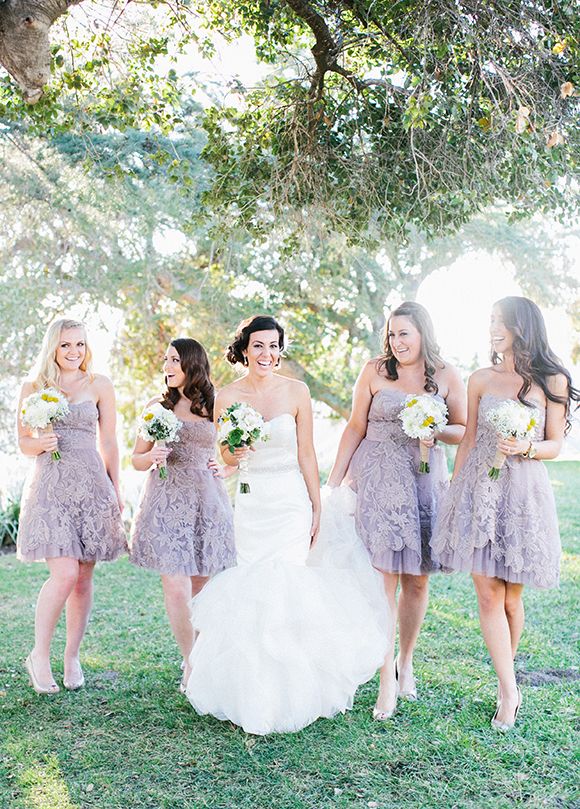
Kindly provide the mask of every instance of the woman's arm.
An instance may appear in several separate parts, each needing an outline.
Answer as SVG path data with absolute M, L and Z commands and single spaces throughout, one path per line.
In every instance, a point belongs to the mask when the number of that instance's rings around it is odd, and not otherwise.
M 132 466 L 138 471 L 148 471 L 152 466 L 165 463 L 171 449 L 166 447 L 156 446 L 154 442 L 150 442 L 138 435 L 135 442 L 131 458 Z M 155 397 L 146 404 L 145 410 L 153 404 L 161 401 L 160 397 Z
M 34 436 L 32 431 L 29 427 L 24 425 L 21 420 L 22 401 L 29 395 L 34 392 L 34 385 L 30 382 L 26 382 L 22 385 L 19 399 L 17 413 L 17 427 L 18 443 L 20 451 L 26 456 L 31 457 L 35 457 L 45 452 L 51 452 L 57 449 L 58 445 L 58 437 L 53 433 L 41 433 L 38 437 Z
M 485 378 L 485 370 L 481 369 L 471 375 L 468 382 L 467 395 L 467 423 L 465 429 L 464 435 L 461 441 L 457 453 L 452 478 L 456 477 L 462 467 L 469 452 L 475 446 L 477 430 L 479 403 L 481 396 L 483 381 Z
M 447 366 L 447 372 L 448 392 L 445 400 L 448 410 L 448 423 L 442 431 L 436 435 L 436 438 L 446 444 L 455 445 L 460 443 L 464 437 L 467 418 L 467 397 L 465 387 L 459 372 L 454 366 Z
M 311 532 L 311 540 L 315 542 L 319 531 L 321 507 L 320 494 L 320 484 L 318 466 L 313 437 L 313 422 L 312 405 L 308 387 L 303 382 L 293 382 L 292 384 L 298 395 L 296 420 L 298 449 L 298 461 L 308 492 L 312 505 L 313 514 Z
M 117 442 L 117 406 L 115 400 L 115 390 L 110 379 L 100 375 L 95 378 L 98 396 L 96 405 L 99 412 L 99 452 L 116 493 L 121 511 L 123 510 L 123 500 L 119 483 L 119 446 Z
M 372 399 L 371 381 L 376 374 L 375 361 L 370 359 L 365 365 L 358 376 L 353 391 L 351 414 L 341 437 L 335 460 L 328 479 L 328 485 L 332 487 L 339 486 L 343 481 L 354 453 L 365 436 L 367 430 L 368 414 Z

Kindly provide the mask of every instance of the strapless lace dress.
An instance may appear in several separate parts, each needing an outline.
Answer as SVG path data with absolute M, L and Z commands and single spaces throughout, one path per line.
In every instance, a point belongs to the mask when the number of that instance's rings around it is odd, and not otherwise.
M 92 400 L 70 405 L 70 414 L 53 424 L 59 440 L 60 461 L 54 461 L 50 453 L 44 452 L 35 459 L 34 467 L 24 487 L 17 541 L 17 557 L 24 561 L 33 561 L 57 557 L 69 557 L 83 561 L 113 560 L 127 550 L 125 533 L 115 492 L 96 447 L 96 431 L 98 420 L 98 410 Z
M 403 431 L 399 415 L 407 394 L 399 390 L 381 389 L 373 397 L 369 411 L 367 433 L 354 454 L 347 475 L 348 481 L 357 494 L 356 525 L 360 537 L 367 548 L 373 565 L 382 572 L 420 575 L 438 570 L 440 566 L 432 551 L 431 542 L 439 504 L 449 485 L 445 455 L 441 447 L 435 446 L 430 451 L 430 473 L 419 473 L 420 452 L 418 440 L 409 438 Z
M 457 477 L 452 481 L 448 496 L 442 504 L 434 540 L 434 548 L 444 564 L 451 569 L 494 577 L 510 582 L 530 585 L 540 588 L 550 588 L 558 585 L 561 547 L 554 496 L 544 463 L 519 456 L 507 457 L 498 480 L 491 480 L 487 473 L 494 459 L 497 443 L 497 433 L 484 416 L 503 399 L 487 393 L 480 400 L 476 441 Z M 535 440 L 542 440 L 544 434 L 545 410 L 540 409 L 540 422 L 536 429 Z
M 208 467 L 208 460 L 216 455 L 216 429 L 209 420 L 182 422 L 178 441 L 170 445 L 172 450 L 167 459 L 167 480 L 161 479 L 157 468 L 149 470 L 132 528 L 130 559 L 134 564 L 168 574 L 211 576 L 235 564 L 235 556 L 232 509 L 223 481 L 216 478 Z

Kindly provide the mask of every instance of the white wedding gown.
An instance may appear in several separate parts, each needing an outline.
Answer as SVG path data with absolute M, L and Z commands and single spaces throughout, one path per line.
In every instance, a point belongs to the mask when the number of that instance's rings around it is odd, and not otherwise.
M 297 459 L 296 425 L 293 416 L 287 413 L 270 420 L 270 439 L 250 454 L 248 476 L 251 492 L 237 495 L 235 509 L 235 531 L 238 565 L 215 576 L 192 602 L 192 624 L 199 634 L 190 657 L 191 673 L 185 693 L 197 712 L 230 721 L 252 734 L 297 731 L 320 717 L 330 717 L 351 707 L 357 686 L 371 678 L 382 664 L 387 644 L 387 605 L 379 575 L 372 569 L 365 549 L 355 537 L 351 490 L 333 490 L 324 508 L 321 535 L 310 555 L 311 505 Z

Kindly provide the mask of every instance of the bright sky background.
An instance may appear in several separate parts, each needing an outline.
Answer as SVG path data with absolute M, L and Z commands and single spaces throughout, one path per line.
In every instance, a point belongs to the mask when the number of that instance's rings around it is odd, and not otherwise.
M 489 254 L 467 254 L 447 269 L 436 272 L 429 276 L 419 289 L 417 300 L 429 309 L 443 354 L 467 366 L 477 354 L 479 365 L 487 365 L 489 360 L 489 320 L 491 308 L 495 301 L 508 295 L 521 295 L 522 291 L 514 278 L 513 272 L 495 257 Z M 570 318 L 563 307 L 546 307 L 538 302 L 544 316 L 551 346 L 567 367 L 572 370 L 571 352 L 573 337 Z M 580 285 L 580 244 L 575 274 Z

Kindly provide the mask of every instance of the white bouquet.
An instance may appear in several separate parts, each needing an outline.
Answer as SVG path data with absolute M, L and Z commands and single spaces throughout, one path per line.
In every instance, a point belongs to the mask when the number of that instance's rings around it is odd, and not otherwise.
M 431 439 L 435 431 L 439 432 L 447 425 L 447 408 L 445 403 L 428 394 L 421 395 L 408 395 L 399 416 L 403 431 L 409 438 L 426 440 Z M 429 473 L 429 448 L 420 443 L 420 458 L 419 473 Z
M 22 423 L 32 429 L 49 433 L 53 432 L 53 422 L 65 417 L 70 411 L 67 399 L 62 392 L 50 387 L 29 395 L 22 401 L 21 416 Z M 52 459 L 57 461 L 62 459 L 58 449 L 52 452 Z
M 249 447 L 259 440 L 265 441 L 269 438 L 268 428 L 261 414 L 247 403 L 236 402 L 231 405 L 219 416 L 217 421 L 218 429 L 218 440 L 222 446 L 228 446 L 232 454 L 236 448 Z M 247 459 L 242 459 L 239 464 L 240 474 L 240 493 L 250 493 L 250 484 L 245 478 L 248 468 Z
M 171 410 L 165 408 L 159 401 L 149 406 L 142 414 L 139 421 L 139 435 L 146 440 L 156 442 L 158 446 L 165 447 L 167 442 L 175 442 L 179 440 L 178 433 L 182 425 L 180 421 Z M 167 466 L 164 464 L 159 466 L 159 477 L 164 480 L 167 479 Z
M 493 426 L 500 437 L 505 439 L 510 438 L 522 439 L 530 436 L 538 423 L 539 415 L 537 409 L 529 407 L 518 401 L 506 400 L 487 412 L 487 421 Z M 488 473 L 489 477 L 494 480 L 499 478 L 501 469 L 506 459 L 505 454 L 497 449 L 493 464 Z

